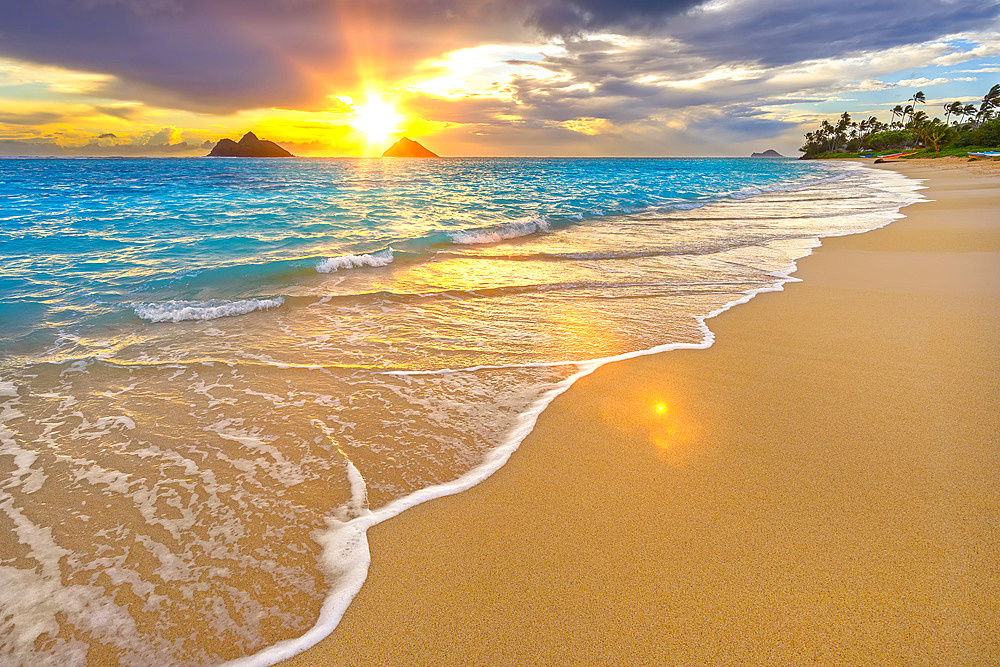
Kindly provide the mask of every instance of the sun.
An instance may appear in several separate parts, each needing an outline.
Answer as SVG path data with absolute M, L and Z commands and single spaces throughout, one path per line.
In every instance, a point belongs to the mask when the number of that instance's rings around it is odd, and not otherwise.
M 383 142 L 392 134 L 397 131 L 397 127 L 402 118 L 394 109 L 392 104 L 385 102 L 377 96 L 370 96 L 366 104 L 355 108 L 354 118 L 350 126 L 366 135 L 369 143 L 376 143 Z

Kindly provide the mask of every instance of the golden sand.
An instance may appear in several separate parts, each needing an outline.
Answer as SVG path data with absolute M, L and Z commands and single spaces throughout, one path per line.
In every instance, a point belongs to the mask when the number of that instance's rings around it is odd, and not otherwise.
M 906 219 L 864 235 L 826 240 L 783 292 L 763 295 L 710 321 L 718 342 L 709 350 L 678 351 L 606 365 L 553 402 L 507 465 L 475 489 L 417 507 L 369 531 L 373 560 L 368 581 L 331 637 L 292 662 L 296 664 L 680 664 L 709 663 L 996 664 L 1000 658 L 1000 179 L 989 165 L 972 170 L 963 163 L 906 161 L 884 166 L 928 181 L 927 202 L 905 208 Z

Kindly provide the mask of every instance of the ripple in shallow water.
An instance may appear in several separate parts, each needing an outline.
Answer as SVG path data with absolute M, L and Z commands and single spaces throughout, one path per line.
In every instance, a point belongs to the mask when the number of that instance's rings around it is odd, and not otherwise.
M 494 244 L 460 248 L 449 244 L 324 275 L 316 272 L 316 260 L 261 272 L 232 266 L 180 275 L 141 293 L 151 313 L 199 312 L 274 301 L 268 309 L 238 307 L 213 319 L 163 316 L 153 323 L 112 305 L 80 317 L 56 295 L 46 309 L 66 313 L 52 339 L 7 341 L 0 370 L 0 520 L 11 539 L 0 542 L 0 583 L 5 584 L 0 649 L 11 661 L 205 664 L 246 655 L 309 630 L 343 572 L 321 564 L 321 539 L 333 526 L 468 472 L 504 443 L 524 412 L 580 369 L 578 362 L 634 352 L 669 343 L 700 344 L 706 336 L 700 318 L 753 292 L 780 284 L 793 259 L 808 253 L 817 235 L 856 232 L 883 224 L 914 194 L 897 175 L 840 168 L 839 180 L 816 181 L 803 190 L 775 190 L 744 199 L 725 198 L 689 210 L 598 216 Z M 196 198 L 193 210 L 212 211 L 211 201 Z

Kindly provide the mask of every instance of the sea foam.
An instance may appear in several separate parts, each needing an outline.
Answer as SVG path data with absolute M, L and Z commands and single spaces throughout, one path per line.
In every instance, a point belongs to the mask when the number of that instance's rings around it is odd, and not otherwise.
M 385 266 L 393 262 L 394 258 L 392 247 L 377 252 L 359 255 L 350 254 L 332 257 L 322 260 L 316 267 L 317 272 L 324 273 L 336 272 L 340 269 L 347 269 L 365 267 L 380 267 Z
M 435 205 L 413 216 L 386 211 L 395 228 L 366 217 L 340 229 L 330 220 L 304 231 L 278 217 L 280 232 L 309 234 L 262 279 L 257 255 L 191 285 L 158 284 L 155 297 L 122 292 L 130 310 L 160 322 L 221 317 L 282 305 L 282 317 L 227 319 L 196 327 L 147 325 L 137 320 L 119 323 L 129 347 L 105 359 L 110 345 L 83 326 L 66 328 L 40 362 L 0 380 L 0 446 L 15 469 L 0 482 L 6 514 L 43 570 L 0 571 L 0 586 L 35 592 L 6 602 L 5 624 L 15 629 L 0 645 L 13 662 L 84 662 L 86 647 L 59 634 L 69 626 L 121 652 L 122 661 L 136 664 L 217 663 L 239 651 L 237 664 L 270 665 L 315 643 L 332 630 L 365 580 L 371 558 L 366 529 L 425 500 L 470 488 L 501 466 L 554 396 L 602 363 L 665 350 L 706 348 L 713 338 L 704 319 L 763 290 L 778 289 L 820 235 L 866 230 L 891 220 L 898 209 L 873 181 L 904 177 L 878 171 L 798 198 L 781 195 L 736 205 L 725 194 L 740 185 L 769 185 L 739 172 L 713 188 L 675 187 L 721 205 L 696 217 L 642 205 L 674 199 L 668 180 L 658 192 L 630 194 L 636 161 L 580 163 L 594 172 L 593 184 L 545 179 L 543 191 L 517 181 L 515 195 L 484 193 L 465 166 L 447 161 L 418 183 Z M 345 273 L 316 280 L 315 272 L 390 264 L 389 240 L 407 251 L 396 281 L 353 286 Z M 600 209 L 550 247 L 515 250 L 477 246 L 570 226 L 575 217 L 552 210 Z M 31 495 L 47 485 L 59 485 L 58 506 L 46 514 L 60 519 L 28 525 Z M 166 301 L 196 295 L 252 294 L 262 286 L 303 279 L 274 291 L 289 296 L 257 301 Z M 441 176 L 470 185 L 469 198 L 438 209 Z M 327 235 L 331 247 L 387 248 L 367 255 L 315 256 L 316 234 Z M 323 166 L 315 195 L 300 200 L 327 204 L 331 173 L 357 168 L 348 162 Z M 838 168 L 796 162 L 754 167 L 792 175 Z M 690 181 L 711 183 L 719 161 L 693 161 Z M 473 209 L 482 222 L 446 236 L 443 220 L 463 219 Z M 575 317 L 556 328 L 535 313 L 570 307 Z M 150 553 L 151 576 L 136 568 L 128 555 L 139 544 Z M 129 587 L 144 603 L 126 609 L 113 604 L 118 590 Z M 259 619 L 280 624 L 287 639 L 264 648 L 271 635 Z M 97 570 L 113 579 L 98 586 L 84 578 Z M 200 654 L 173 638 L 197 636 Z M 243 581 L 270 593 L 265 600 L 243 589 Z M 228 228 L 217 248 L 233 249 Z M 171 161 L 168 185 L 184 165 Z M 629 220 L 621 214 L 636 207 L 644 217 Z M 592 335 L 593 322 L 615 335 Z M 556 187 L 573 200 L 554 202 Z M 505 161 L 495 168 L 499 177 L 511 170 Z M 121 512 L 101 512 L 110 499 Z M 408 170 L 401 183 L 408 188 L 415 179 Z M 47 551 L 49 542 L 72 553 Z
M 319 562 L 331 575 L 339 578 L 338 583 L 328 594 L 315 625 L 300 637 L 277 642 L 257 653 L 226 663 L 226 667 L 266 667 L 296 655 L 330 634 L 339 623 L 348 606 L 364 584 L 371 561 L 367 532 L 369 528 L 428 500 L 458 493 L 477 485 L 501 468 L 533 429 L 538 417 L 551 402 L 580 379 L 608 363 L 675 350 L 710 348 L 717 338 L 706 322 L 738 305 L 746 303 L 758 294 L 783 290 L 786 283 L 799 281 L 791 275 L 796 269 L 798 260 L 812 253 L 823 237 L 862 232 L 886 225 L 902 216 L 898 212 L 901 206 L 921 200 L 914 182 L 892 173 L 876 173 L 866 170 L 886 190 L 895 190 L 904 195 L 883 210 L 871 213 L 862 225 L 848 231 L 838 230 L 796 238 L 786 249 L 787 255 L 784 265 L 767 272 L 771 279 L 755 287 L 747 286 L 732 295 L 732 299 L 706 313 L 693 316 L 701 338 L 696 342 L 669 342 L 605 357 L 562 362 L 520 363 L 510 368 L 524 368 L 530 366 L 563 365 L 575 367 L 578 371 L 552 385 L 525 410 L 521 412 L 500 445 L 487 452 L 479 464 L 454 480 L 422 488 L 373 510 L 363 506 L 365 483 L 356 468 L 349 462 L 353 505 L 358 507 L 353 518 L 345 520 L 331 518 L 327 520 L 328 530 L 317 530 L 313 538 L 324 548 Z M 437 375 L 475 371 L 505 366 L 477 366 L 468 368 L 423 370 L 389 373 L 412 375 Z
M 447 234 L 453 243 L 463 245 L 475 245 L 492 243 L 530 235 L 551 229 L 547 220 L 544 216 L 525 220 L 512 221 L 490 228 L 450 232 Z
M 265 299 L 251 299 L 231 301 L 212 300 L 208 301 L 169 301 L 158 303 L 140 304 L 133 309 L 140 318 L 156 323 L 163 322 L 177 322 L 193 320 L 209 320 L 231 316 L 241 315 L 258 310 L 264 310 L 281 306 L 285 302 L 282 297 Z

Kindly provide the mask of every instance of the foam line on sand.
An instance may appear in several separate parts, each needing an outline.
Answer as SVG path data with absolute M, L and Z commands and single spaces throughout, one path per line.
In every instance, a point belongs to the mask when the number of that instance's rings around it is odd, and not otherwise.
M 886 165 L 927 181 L 929 201 L 905 208 L 906 219 L 867 234 L 825 240 L 780 294 L 765 294 L 712 320 L 716 343 L 708 350 L 678 350 L 605 364 L 552 400 L 510 461 L 477 487 L 415 507 L 368 530 L 372 559 L 369 577 L 332 635 L 288 664 L 651 664 L 728 663 L 983 664 L 1000 658 L 1000 537 L 994 529 L 1000 517 L 1000 460 L 998 400 L 1000 305 L 1000 181 L 964 168 L 916 161 Z

